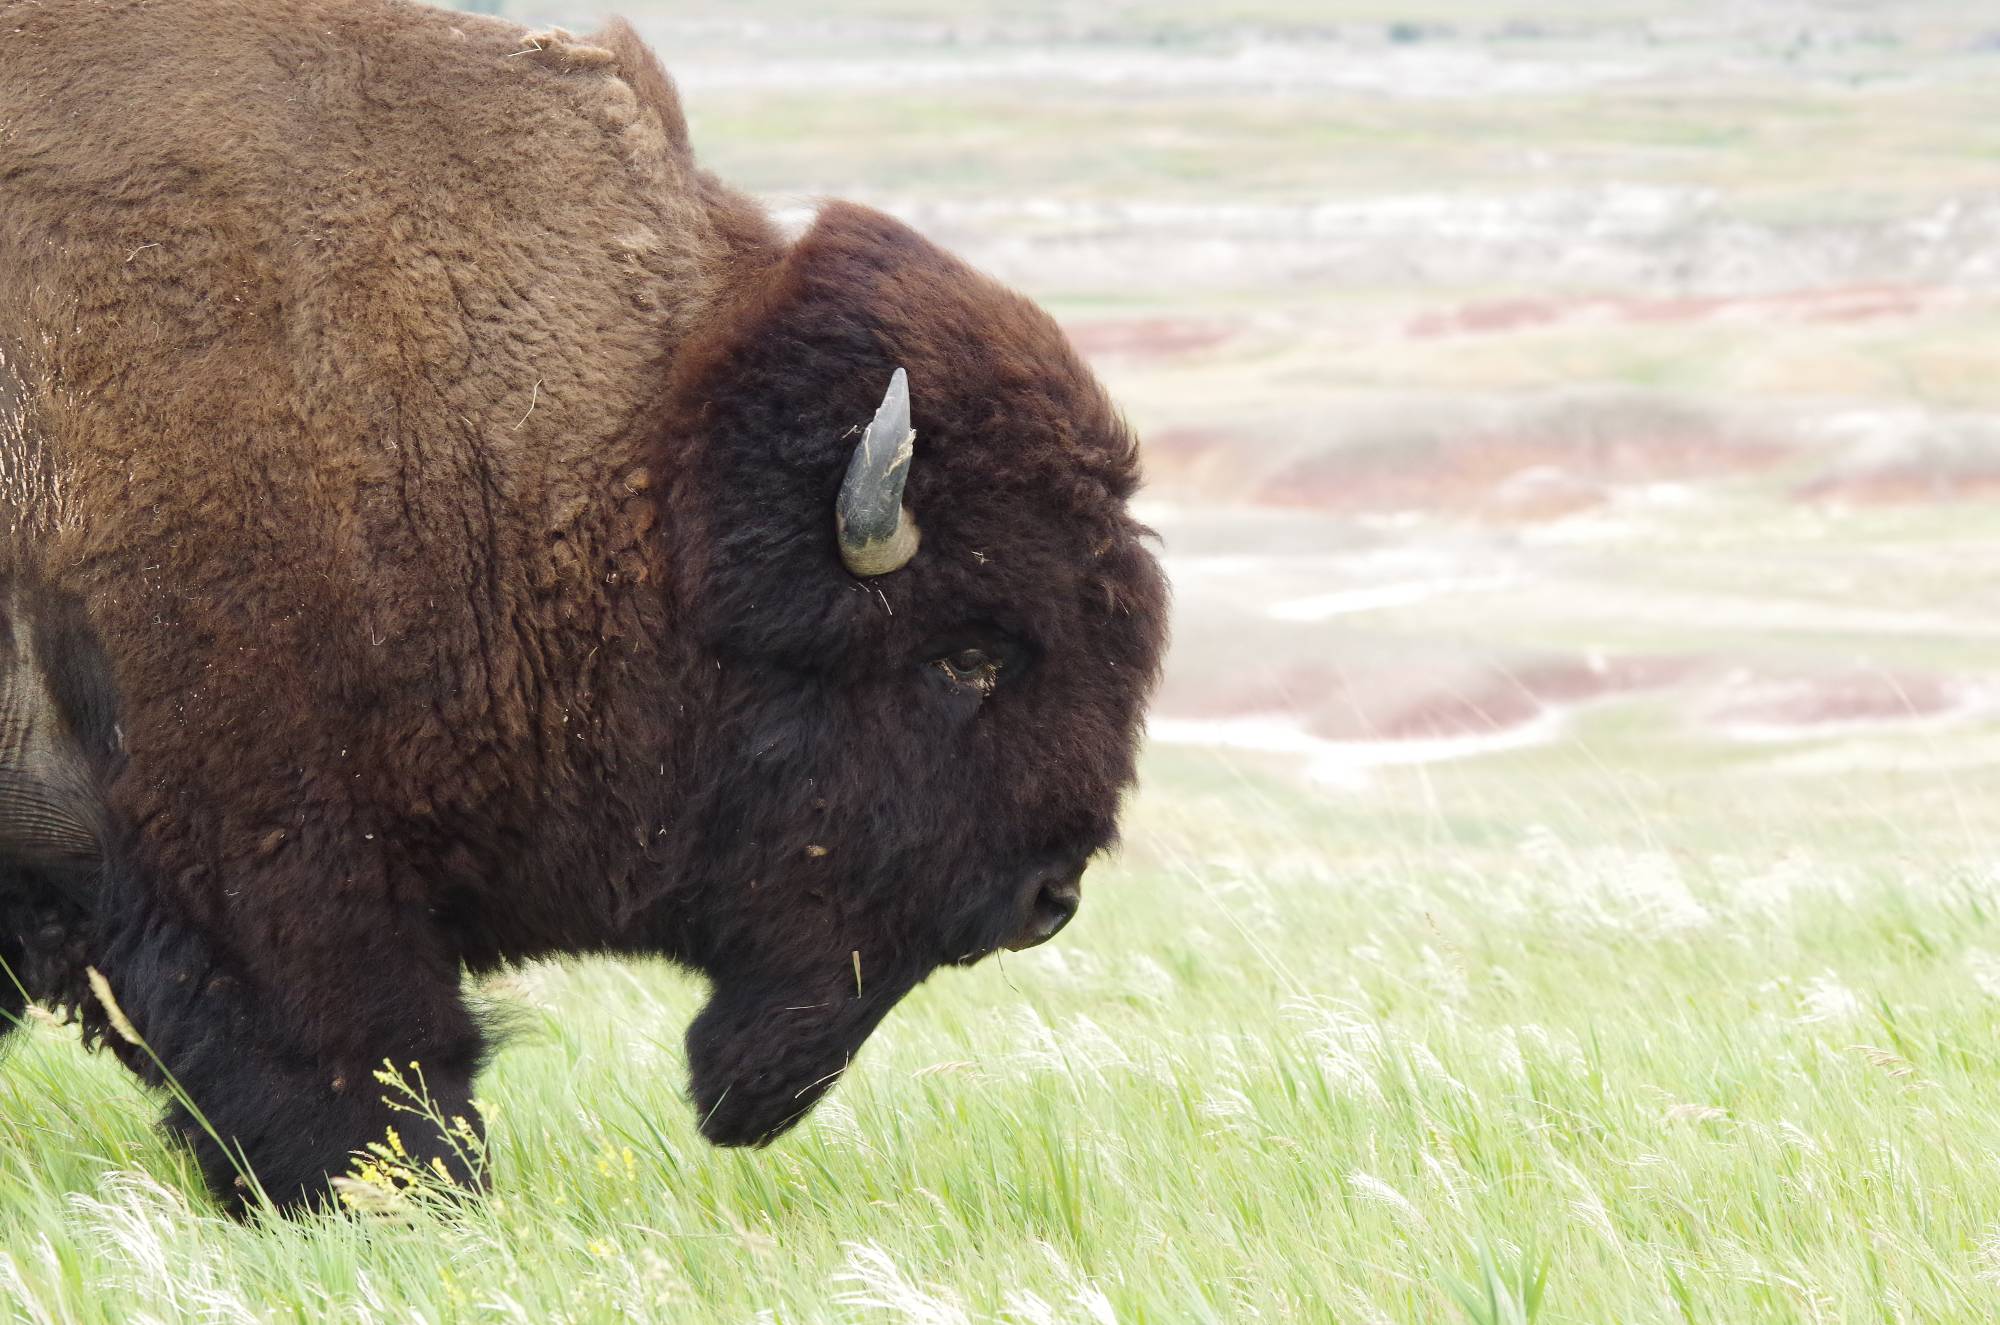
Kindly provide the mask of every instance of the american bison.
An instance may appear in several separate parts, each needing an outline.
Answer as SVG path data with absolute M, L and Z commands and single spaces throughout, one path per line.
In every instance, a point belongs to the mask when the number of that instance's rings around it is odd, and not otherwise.
M 218 1194 L 241 1203 L 246 1167 L 281 1206 L 311 1205 L 393 1118 L 374 1073 L 414 1062 L 444 1115 L 462 1114 L 489 1039 L 461 995 L 461 975 L 557 953 L 660 953 L 708 978 L 713 996 L 687 1031 L 691 1099 L 709 1139 L 761 1145 L 806 1113 L 893 1004 L 935 969 L 1046 940 L 1075 913 L 1084 864 L 1111 843 L 1165 629 L 1164 581 L 1126 504 L 1138 480 L 1134 438 L 1050 318 L 879 212 L 833 202 L 796 238 L 694 163 L 674 86 L 627 27 L 585 40 L 386 0 L 0 0 L 0 470 L 5 676 L 0 688 L 0 1010 L 18 1017 L 29 999 L 73 1012 L 149 1083 L 177 1085 L 167 1124 L 194 1145 Z M 410 1149 L 470 1178 L 448 1136 L 410 1136 Z

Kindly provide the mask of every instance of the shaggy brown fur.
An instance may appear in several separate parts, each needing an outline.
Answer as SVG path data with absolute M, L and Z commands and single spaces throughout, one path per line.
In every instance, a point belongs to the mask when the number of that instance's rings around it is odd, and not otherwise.
M 589 949 L 662 952 L 709 975 L 717 995 L 689 1035 L 694 1094 L 711 1137 L 761 1143 L 809 1108 L 893 1001 L 942 961 L 977 959 L 1018 930 L 1021 906 L 1108 843 L 1161 643 L 1162 583 L 1123 506 L 1136 480 L 1131 439 L 1049 320 L 877 213 L 835 204 L 792 246 L 750 204 L 695 168 L 673 86 L 626 28 L 586 41 L 380 0 L 0 0 L 0 383 L 6 575 L 28 612 L 67 624 L 68 651 L 33 660 L 103 787 L 104 863 L 93 889 L 22 865 L 0 873 L 0 954 L 53 974 L 32 995 L 75 1001 L 82 960 L 101 966 L 147 1041 L 280 1201 L 308 1201 L 387 1120 L 371 1070 L 417 1059 L 448 1112 L 463 1109 L 483 1040 L 458 993 L 460 968 Z M 925 542 L 907 570 L 858 582 L 839 563 L 830 513 L 848 451 L 897 364 L 909 368 L 919 443 L 908 494 Z M 1002 662 L 1002 685 L 984 698 L 933 664 L 971 646 Z M 4 912 L 10 876 L 21 915 L 74 914 L 42 947 Z M 223 1190 L 233 1164 L 180 1118 Z

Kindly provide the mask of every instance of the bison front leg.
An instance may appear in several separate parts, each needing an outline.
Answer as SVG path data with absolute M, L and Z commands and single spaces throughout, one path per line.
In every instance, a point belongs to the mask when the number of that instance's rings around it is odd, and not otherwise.
M 458 966 L 422 906 L 324 905 L 346 880 L 335 856 L 319 856 L 315 884 L 330 891 L 299 898 L 300 877 L 246 877 L 235 883 L 238 896 L 274 900 L 264 908 L 236 906 L 227 925 L 200 924 L 145 884 L 141 870 L 113 869 L 107 883 L 97 949 L 117 1013 L 105 1010 L 94 1028 L 142 1079 L 171 1093 L 167 1125 L 194 1148 L 211 1189 L 234 1209 L 251 1204 L 252 1177 L 281 1209 L 320 1206 L 334 1199 L 331 1179 L 353 1170 L 357 1154 L 391 1136 L 411 1164 L 469 1185 L 479 1181 L 461 1129 L 478 1127 L 469 1092 L 483 1053 L 483 1037 L 460 995 Z M 387 1069 L 424 1091 L 427 1112 L 411 1112 L 409 1097 L 380 1078 Z

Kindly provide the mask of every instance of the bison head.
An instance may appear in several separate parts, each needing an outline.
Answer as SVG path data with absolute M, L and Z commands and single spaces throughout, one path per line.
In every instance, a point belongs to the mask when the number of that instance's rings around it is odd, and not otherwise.
M 1051 319 L 885 216 L 834 204 L 676 369 L 671 541 L 677 637 L 691 641 L 673 762 L 682 770 L 674 950 L 713 981 L 714 996 L 688 1031 L 692 1094 L 706 1135 L 719 1143 L 763 1144 L 791 1125 L 825 1092 L 890 1006 L 938 967 L 1045 941 L 1078 909 L 1085 864 L 1112 844 L 1164 638 L 1165 582 L 1125 504 L 1137 482 L 1135 441 Z

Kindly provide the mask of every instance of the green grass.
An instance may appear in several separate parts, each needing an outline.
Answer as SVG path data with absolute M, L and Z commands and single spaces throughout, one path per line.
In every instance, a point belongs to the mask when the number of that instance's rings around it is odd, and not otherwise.
M 700 992 L 663 968 L 602 964 L 528 970 L 493 990 L 530 1022 L 487 1077 L 493 1195 L 463 1207 L 240 1226 L 198 1195 L 186 1160 L 148 1131 L 149 1105 L 115 1067 L 41 1027 L 0 1068 L 0 1296 L 21 1319 L 718 1320 L 1516 1320 L 1540 1275 L 1539 1321 L 1978 1319 L 2000 1308 L 2000 1107 L 2000 919 L 1940 782 L 1905 806 L 1906 834 L 1882 849 L 1858 780 L 1819 809 L 1853 814 L 1855 851 L 1780 800 L 1757 808 L 1697 764 L 1626 779 L 1570 753 L 1401 773 L 1350 803 L 1297 790 L 1281 771 L 1162 751 L 1126 859 L 1094 880 L 1084 919 L 1054 947 L 933 981 L 893 1016 L 839 1092 L 796 1134 L 766 1152 L 716 1152 L 699 1141 L 680 1093 L 679 1033 Z

